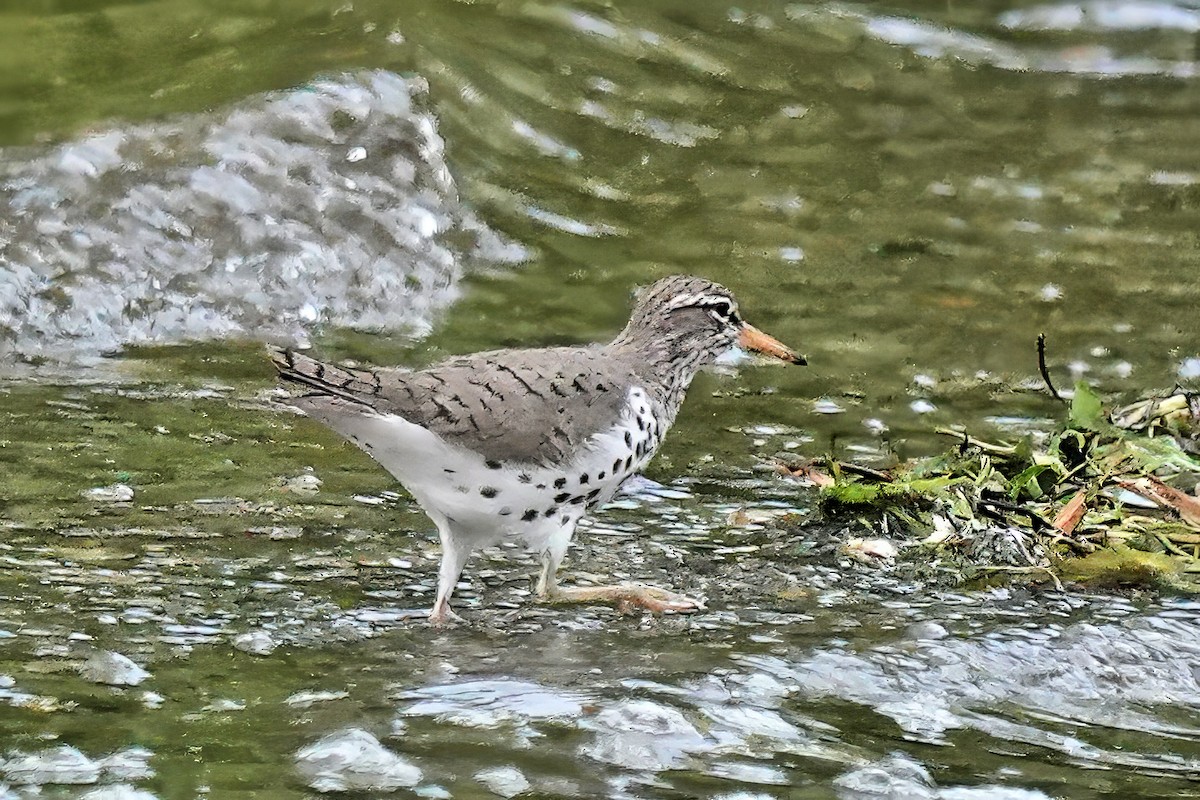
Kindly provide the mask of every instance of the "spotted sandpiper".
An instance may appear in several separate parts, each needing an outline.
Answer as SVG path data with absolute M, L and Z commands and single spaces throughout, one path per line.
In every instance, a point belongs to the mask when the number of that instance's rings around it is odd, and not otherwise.
M 541 599 L 560 602 L 610 602 L 657 611 L 689 612 L 702 607 L 694 599 L 643 585 L 560 587 L 555 574 L 581 517 L 590 509 L 611 499 L 622 483 L 650 460 L 674 421 L 696 370 L 738 347 L 802 365 L 805 358 L 740 319 L 736 301 L 725 287 L 699 277 L 675 276 L 659 280 L 642 291 L 627 326 L 610 344 L 493 351 L 452 358 L 425 370 L 347 368 L 321 362 L 289 350 L 274 349 L 271 356 L 282 378 L 308 389 L 288 403 L 357 444 L 400 481 L 438 527 L 442 548 L 437 596 L 429 618 L 437 625 L 456 618 L 449 606 L 451 595 L 471 551 L 504 541 L 519 541 L 542 555 L 542 569 L 536 592 Z

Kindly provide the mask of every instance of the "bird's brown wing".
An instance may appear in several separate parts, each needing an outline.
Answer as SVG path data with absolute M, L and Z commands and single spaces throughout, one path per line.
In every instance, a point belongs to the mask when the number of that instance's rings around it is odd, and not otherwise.
M 636 381 L 632 368 L 599 348 L 554 348 L 537 350 L 499 351 L 456 358 L 419 372 L 391 368 L 353 369 L 323 363 L 293 351 L 273 350 L 271 356 L 283 379 L 306 386 L 311 392 L 294 404 L 335 427 L 328 417 L 369 410 L 384 414 L 394 414 L 430 430 L 448 442 L 479 452 L 486 460 L 496 462 L 560 464 L 587 438 L 616 424 L 630 388 Z

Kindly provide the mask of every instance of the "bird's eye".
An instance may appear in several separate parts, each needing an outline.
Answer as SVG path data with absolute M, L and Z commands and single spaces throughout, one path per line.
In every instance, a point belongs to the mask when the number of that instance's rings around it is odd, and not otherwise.
M 738 316 L 733 309 L 732 304 L 726 301 L 718 301 L 707 306 L 718 318 L 735 324 L 739 322 Z

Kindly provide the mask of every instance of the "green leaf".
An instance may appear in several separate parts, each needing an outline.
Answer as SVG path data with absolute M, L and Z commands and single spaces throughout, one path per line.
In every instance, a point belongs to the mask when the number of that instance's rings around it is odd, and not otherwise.
M 857 482 L 846 482 L 827 487 L 823 490 L 823 494 L 832 501 L 845 505 L 864 505 L 874 503 L 880 495 L 880 488 L 876 485 Z
M 1076 383 L 1074 396 L 1071 402 L 1070 413 L 1070 420 L 1073 427 L 1091 430 L 1098 430 L 1105 420 L 1101 400 L 1084 382 L 1080 381 Z
M 961 481 L 961 479 L 947 476 L 940 476 L 935 478 L 915 479 L 907 482 L 906 487 L 909 493 L 925 496 L 941 495 L 951 486 Z
M 1031 499 L 1037 500 L 1042 496 L 1043 492 L 1037 479 L 1040 474 L 1050 468 L 1048 464 L 1034 464 L 1021 472 L 1010 481 L 1009 495 L 1012 500 L 1018 500 L 1022 490 L 1026 490 Z
M 957 517 L 964 520 L 969 520 L 974 517 L 974 513 L 972 505 L 965 495 L 955 491 L 951 507 L 952 513 Z
M 1149 473 L 1168 466 L 1181 471 L 1194 472 L 1200 471 L 1200 461 L 1180 447 L 1175 438 L 1167 436 L 1153 438 L 1145 437 L 1129 438 L 1123 442 L 1126 452 L 1137 460 L 1141 468 Z

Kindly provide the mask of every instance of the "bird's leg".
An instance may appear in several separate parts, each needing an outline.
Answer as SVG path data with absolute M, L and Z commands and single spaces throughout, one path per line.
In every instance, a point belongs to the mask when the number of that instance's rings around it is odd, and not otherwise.
M 542 569 L 536 589 L 536 594 L 539 600 L 545 602 L 554 600 L 560 591 L 557 581 L 557 571 L 567 551 L 577 523 L 579 518 L 568 519 L 568 524 L 560 526 L 550 535 L 542 552 Z
M 557 570 L 565 554 L 570 537 L 569 531 L 565 537 L 554 537 L 542 554 L 542 570 L 537 587 L 537 596 L 542 602 L 557 603 L 602 603 L 611 604 L 622 610 L 640 607 L 655 613 L 689 613 L 705 608 L 702 602 L 682 595 L 649 586 L 634 584 L 608 586 L 562 587 L 558 585 L 556 576 Z
M 552 548 L 548 548 L 542 552 L 542 569 L 536 589 L 536 596 L 543 601 L 553 600 L 561 590 L 557 583 L 557 570 L 561 562 L 564 553 Z
M 439 523 L 438 527 L 442 548 L 437 594 L 435 602 L 428 618 L 432 625 L 441 626 L 451 622 L 462 622 L 461 618 L 451 610 L 449 602 L 469 554 L 469 550 L 455 542 L 448 523 Z
M 671 612 L 676 613 L 693 613 L 705 608 L 703 602 L 686 596 L 655 587 L 638 584 L 623 584 L 619 585 L 568 587 L 556 587 L 547 600 L 556 603 L 599 603 L 612 604 L 622 611 L 640 607 L 655 613 Z

